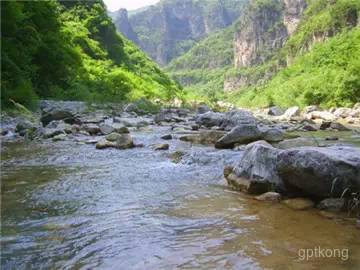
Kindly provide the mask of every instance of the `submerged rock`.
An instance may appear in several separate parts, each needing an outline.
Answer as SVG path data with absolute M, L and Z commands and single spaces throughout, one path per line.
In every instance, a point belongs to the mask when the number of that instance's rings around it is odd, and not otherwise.
M 155 151 L 164 150 L 168 150 L 169 148 L 169 144 L 156 144 L 158 145 L 154 145 L 154 149 Z
M 283 203 L 290 208 L 296 210 L 304 210 L 309 209 L 314 207 L 314 202 L 309 199 L 305 198 L 295 198 L 291 199 L 288 199 L 281 202 Z
M 201 132 L 197 134 L 185 135 L 181 137 L 180 136 L 180 140 L 197 144 L 211 145 L 216 143 L 220 138 L 224 136 L 225 132 L 221 131 L 218 131 L 213 130 L 209 131 L 199 131 Z

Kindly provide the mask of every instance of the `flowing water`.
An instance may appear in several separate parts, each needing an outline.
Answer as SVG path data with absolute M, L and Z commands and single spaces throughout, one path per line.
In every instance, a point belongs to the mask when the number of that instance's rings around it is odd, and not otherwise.
M 294 211 L 281 204 L 258 202 L 246 196 L 232 191 L 227 188 L 222 176 L 223 167 L 238 159 L 242 152 L 227 150 L 215 150 L 209 147 L 200 147 L 174 140 L 170 142 L 170 152 L 181 149 L 187 153 L 181 163 L 172 162 L 167 152 L 151 150 L 151 143 L 161 142 L 160 137 L 165 130 L 135 132 L 136 142 L 144 143 L 146 147 L 127 150 L 96 150 L 93 145 L 72 142 L 17 144 L 3 145 L 1 176 L 2 200 L 1 269 L 330 269 L 360 269 L 360 233 L 351 222 L 342 220 L 330 220 L 323 217 L 316 211 Z M 349 249 L 349 257 L 317 258 L 304 259 L 298 251 L 317 247 L 332 249 Z

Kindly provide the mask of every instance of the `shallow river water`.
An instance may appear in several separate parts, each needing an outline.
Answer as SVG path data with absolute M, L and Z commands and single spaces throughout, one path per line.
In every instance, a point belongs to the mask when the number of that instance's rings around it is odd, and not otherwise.
M 239 158 L 240 152 L 195 146 L 175 140 L 170 142 L 170 152 L 181 149 L 187 153 L 181 163 L 172 163 L 167 151 L 153 151 L 150 144 L 161 142 L 160 136 L 166 129 L 155 132 L 145 131 L 135 133 L 136 142 L 144 143 L 146 147 L 127 150 L 95 150 L 94 145 L 81 144 L 70 141 L 57 143 L 5 144 L 2 150 L 1 182 L 2 193 L 1 208 L 2 222 L 1 245 L 1 269 L 329 269 L 360 269 L 360 233 L 350 221 L 324 219 L 316 210 L 306 211 L 294 211 L 281 204 L 270 204 L 257 201 L 228 189 L 222 175 L 223 167 Z M 350 257 L 316 258 L 303 259 L 301 249 L 313 249 L 318 247 L 325 249 L 348 249 Z

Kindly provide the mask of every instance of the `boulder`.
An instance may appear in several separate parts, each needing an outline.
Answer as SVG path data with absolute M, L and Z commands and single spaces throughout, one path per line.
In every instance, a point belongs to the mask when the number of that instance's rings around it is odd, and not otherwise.
M 233 148 L 235 144 L 245 144 L 259 140 L 262 136 L 261 132 L 256 125 L 250 124 L 251 125 L 244 124 L 243 125 L 237 126 L 234 128 L 228 133 L 222 137 L 216 142 L 215 147 L 220 149 L 229 148 Z
M 191 142 L 191 143 L 207 145 L 212 145 L 214 144 L 221 138 L 225 135 L 225 132 L 221 131 L 218 131 L 213 130 L 209 131 L 200 131 L 199 133 L 195 134 L 185 135 L 181 137 L 180 138 L 181 141 Z
M 45 128 L 42 130 L 42 134 L 45 139 L 50 138 L 52 138 L 58 135 L 65 134 L 64 130 L 63 129 L 55 128 Z
M 336 117 L 341 118 L 345 118 L 351 116 L 351 115 L 353 112 L 354 111 L 350 108 L 337 108 L 333 113 Z
M 195 120 L 198 125 L 201 125 L 210 128 L 214 126 L 220 126 L 222 123 L 225 117 L 226 116 L 222 113 L 220 113 L 212 112 L 211 111 L 197 116 Z
M 335 130 L 342 131 L 348 131 L 351 130 L 340 123 L 336 122 L 333 122 L 330 124 L 330 128 Z
M 304 210 L 309 209 L 314 207 L 314 203 L 312 200 L 305 198 L 291 198 L 293 199 L 288 199 L 281 202 L 283 203 L 290 208 L 296 210 Z
M 158 145 L 154 145 L 154 150 L 157 151 L 164 150 L 168 150 L 169 148 L 169 144 L 156 144 Z
M 59 129 L 64 131 L 65 133 L 70 134 L 72 133 L 72 125 L 66 123 L 62 120 L 53 120 L 55 121 L 51 121 L 47 126 L 47 128 L 54 129 Z
M 82 126 L 83 129 L 91 135 L 93 136 L 99 134 L 101 134 L 102 133 L 100 127 L 96 124 L 86 124 Z
M 234 110 L 226 113 L 222 122 L 220 125 L 221 128 L 227 131 L 229 131 L 235 127 L 244 125 L 251 126 L 251 125 L 256 126 L 257 124 L 257 120 L 253 115 L 251 112 L 244 110 Z
M 23 136 L 25 135 L 27 130 L 30 129 L 36 128 L 37 126 L 33 123 L 30 121 L 26 119 L 20 119 L 17 123 L 15 128 L 15 132 L 16 132 Z
M 87 107 L 85 102 L 61 101 L 54 101 L 44 100 L 40 102 L 41 116 L 41 121 L 45 127 L 49 123 L 54 120 L 63 120 L 67 123 L 71 124 L 78 123 L 79 119 L 78 115 L 83 112 L 86 111 Z
M 268 115 L 275 116 L 282 116 L 280 115 L 284 114 L 284 111 L 280 108 L 276 106 L 274 106 L 269 108 L 268 107 L 267 113 Z
M 266 141 L 271 143 L 275 142 L 279 142 L 284 140 L 284 132 L 281 130 L 277 128 L 271 128 L 263 127 L 259 130 L 261 130 L 261 135 L 262 139 Z
M 133 140 L 130 134 L 124 134 L 112 133 L 108 135 L 107 135 L 105 139 L 100 140 L 96 145 L 96 148 L 99 149 L 113 148 L 120 149 L 126 149 L 133 148 L 134 146 Z
M 200 105 L 197 109 L 197 114 L 203 114 L 211 111 L 210 107 L 204 104 L 205 105 Z
M 229 184 L 229 185 L 239 190 L 254 194 L 261 194 L 273 190 L 283 190 L 283 183 L 277 172 L 277 156 L 283 151 L 273 147 L 265 141 L 259 141 L 246 146 L 245 151 L 241 159 L 239 160 L 231 173 L 230 174 L 228 169 L 225 176 Z
M 295 106 L 293 107 L 288 108 L 282 116 L 282 118 L 286 119 L 290 119 L 297 116 L 300 116 L 300 112 L 301 112 L 299 107 Z
M 315 105 L 311 105 L 306 107 L 305 107 L 303 111 L 304 114 L 308 114 L 315 111 L 320 111 L 322 110 L 318 107 L 320 106 Z
M 112 124 L 113 131 L 120 134 L 129 133 L 129 129 L 124 125 L 119 123 L 116 123 Z
M 348 188 L 352 191 L 360 191 L 360 149 L 348 146 L 333 146 L 324 148 L 318 147 L 303 147 L 282 151 L 277 157 L 277 170 L 278 174 L 286 185 L 294 188 L 305 195 L 319 198 L 338 197 Z
M 307 115 L 311 119 L 321 119 L 327 121 L 335 121 L 337 117 L 333 114 L 329 112 L 325 111 L 314 111 Z
M 346 202 L 344 198 L 328 198 L 323 200 L 317 205 L 317 207 L 318 209 L 332 212 L 340 212 L 346 209 Z

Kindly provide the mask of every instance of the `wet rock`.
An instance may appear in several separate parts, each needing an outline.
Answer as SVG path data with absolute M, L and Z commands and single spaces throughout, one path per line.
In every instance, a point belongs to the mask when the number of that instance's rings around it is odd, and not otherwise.
M 211 111 L 210 107 L 206 105 L 200 105 L 197 109 L 197 114 L 203 114 Z
M 30 129 L 36 128 L 37 126 L 33 123 L 30 121 L 26 119 L 20 119 L 18 123 L 16 125 L 15 132 L 16 132 L 23 136 L 25 135 L 27 130 Z
M 262 201 L 279 202 L 281 199 L 281 194 L 280 194 L 276 192 L 267 192 L 265 193 L 255 197 L 256 200 L 261 201 Z
M 101 134 L 101 130 L 99 126 L 95 124 L 84 124 L 82 128 L 91 135 L 94 136 L 94 135 Z
M 55 121 L 51 121 L 47 126 L 47 128 L 54 129 L 59 129 L 64 131 L 65 133 L 70 134 L 72 133 L 72 125 L 66 123 L 62 120 L 53 120 Z
M 224 136 L 225 132 L 221 131 L 200 131 L 200 133 L 196 134 L 185 135 L 179 138 L 182 141 L 190 142 L 196 144 L 212 145 L 216 143 L 220 138 Z
M 318 209 L 333 212 L 339 212 L 345 209 L 346 204 L 345 203 L 345 199 L 343 198 L 328 198 L 323 200 L 317 205 L 317 207 Z
M 45 139 L 50 138 L 52 138 L 58 135 L 65 134 L 64 130 L 63 129 L 53 128 L 45 128 L 42 130 L 43 136 Z
M 215 143 L 215 147 L 220 149 L 229 148 L 233 148 L 235 144 L 245 144 L 259 140 L 262 136 L 261 132 L 256 125 L 251 125 L 253 124 L 248 125 L 244 124 L 244 125 L 237 126 L 234 128 L 228 133 L 222 137 Z
M 66 134 L 60 134 L 55 136 L 51 139 L 55 142 L 59 141 L 63 141 L 66 140 L 67 136 Z
M 169 134 L 162 136 L 161 139 L 166 140 L 171 140 L 172 139 L 172 135 L 170 134 Z
M 191 129 L 195 131 L 199 130 L 199 126 L 195 124 L 193 125 L 191 125 Z
M 106 135 L 107 135 L 113 132 L 114 130 L 114 129 L 111 125 L 103 124 L 99 126 L 101 134 Z
M 246 192 L 256 194 L 261 194 L 273 190 L 283 190 L 283 183 L 277 172 L 277 157 L 281 151 L 273 147 L 265 141 L 260 141 L 248 145 L 245 149 L 245 151 L 242 157 L 234 168 L 233 172 L 226 177 L 229 185 Z
M 177 163 L 179 163 L 182 159 L 185 154 L 184 152 L 180 151 L 176 151 L 172 153 L 170 153 L 170 157 L 172 161 L 172 162 Z
M 154 150 L 157 151 L 164 150 L 168 150 L 169 148 L 169 144 L 156 144 L 158 145 L 154 145 Z
M 314 207 L 314 202 L 309 199 L 303 198 L 295 198 L 291 199 L 288 199 L 281 202 L 283 203 L 290 208 L 296 210 L 306 210 Z
M 293 187 L 308 196 L 323 198 L 332 197 L 340 197 L 344 190 L 348 188 L 355 192 L 360 190 L 360 149 L 348 146 L 334 146 L 325 148 L 315 147 L 304 147 L 283 151 L 278 155 L 277 164 L 277 170 L 279 175 L 285 184 Z
M 129 129 L 124 125 L 119 123 L 116 123 L 112 124 L 113 131 L 120 134 L 129 133 Z
M 135 147 L 133 141 L 132 137 L 128 134 L 121 134 L 113 133 L 108 135 L 107 135 L 105 139 L 100 140 L 96 145 L 96 148 L 99 149 L 113 148 L 120 149 L 127 149 Z

